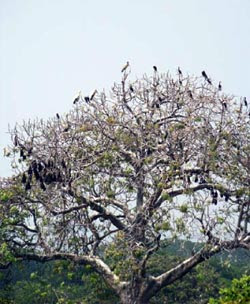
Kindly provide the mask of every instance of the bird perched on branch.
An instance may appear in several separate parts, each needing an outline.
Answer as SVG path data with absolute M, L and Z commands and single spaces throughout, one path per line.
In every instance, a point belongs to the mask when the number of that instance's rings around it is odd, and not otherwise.
M 207 82 L 211 85 L 212 83 L 210 79 L 208 77 L 205 71 L 202 71 L 202 75 Z
M 95 96 L 97 92 L 97 90 L 95 90 L 92 94 L 90 98 L 90 100 L 94 100 L 93 99 Z
M 85 96 L 84 99 L 86 103 L 89 103 L 90 99 L 89 96 Z
M 74 104 L 76 104 L 81 98 L 81 91 L 79 91 L 79 92 L 75 97 L 73 103 Z
M 157 67 L 155 66 L 153 66 L 154 71 L 157 72 Z
M 182 72 L 179 66 L 178 68 L 178 72 L 179 76 L 182 76 Z
M 244 103 L 247 108 L 248 105 L 247 98 L 245 96 L 244 98 Z
M 125 72 L 129 65 L 129 61 L 127 61 L 126 65 L 123 67 L 121 71 L 122 73 Z
M 218 90 L 221 91 L 222 89 L 221 81 L 220 81 L 218 86 Z

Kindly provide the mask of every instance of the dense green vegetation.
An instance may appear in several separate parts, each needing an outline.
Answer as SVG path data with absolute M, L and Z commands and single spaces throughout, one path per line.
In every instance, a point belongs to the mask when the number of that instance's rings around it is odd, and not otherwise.
M 250 276 L 245 275 L 240 279 L 234 279 L 232 282 L 231 286 L 228 288 L 224 288 L 220 290 L 220 297 L 218 300 L 212 299 L 211 298 L 209 304 L 249 304 L 250 302 Z
M 35 262 L 25 262 L 17 262 L 7 269 L 1 270 L 0 293 L 0 304 L 25 304 L 29 303 L 40 304 L 84 304 L 108 304 L 119 303 L 118 299 L 114 293 L 105 283 L 98 274 L 96 274 L 90 266 L 81 266 L 65 261 L 60 261 L 42 264 Z M 163 289 L 158 296 L 151 299 L 151 304 L 164 303 L 176 304 L 179 303 L 208 303 L 209 298 L 218 298 L 220 288 L 229 288 L 232 279 L 239 278 L 244 274 L 250 275 L 250 267 L 248 263 L 249 257 L 245 251 L 239 250 L 230 256 L 224 253 L 198 266 L 179 281 Z M 193 244 L 188 241 L 183 247 L 179 241 L 169 247 L 166 241 L 162 246 L 158 253 L 152 256 L 149 263 L 149 267 L 153 275 L 159 275 L 163 270 L 167 270 L 174 266 L 192 250 Z M 223 299 L 226 297 L 229 289 L 223 289 L 221 295 Z M 210 300 L 215 304 L 228 303 L 221 300 Z M 119 258 L 115 257 L 113 261 L 117 266 L 119 263 Z

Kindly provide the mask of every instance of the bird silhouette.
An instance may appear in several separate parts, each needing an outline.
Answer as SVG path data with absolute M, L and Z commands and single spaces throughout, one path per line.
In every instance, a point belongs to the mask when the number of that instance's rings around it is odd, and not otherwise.
M 94 100 L 93 99 L 95 96 L 97 92 L 97 90 L 95 90 L 92 94 L 90 98 L 90 100 Z
M 125 72 L 129 65 L 129 61 L 127 61 L 126 65 L 123 67 L 121 71 L 122 73 Z
M 157 72 L 157 67 L 155 66 L 153 66 L 154 71 Z
M 60 119 L 60 116 L 57 112 L 56 115 L 57 119 Z
M 221 82 L 219 82 L 218 89 L 220 92 L 222 89 L 222 87 Z
M 89 96 L 85 96 L 84 99 L 87 104 L 88 102 L 89 104 L 90 100 Z
M 248 104 L 246 97 L 244 97 L 244 103 L 247 108 Z
M 182 72 L 179 66 L 178 69 L 178 73 L 181 77 L 182 76 Z
M 21 182 L 24 184 L 26 183 L 27 179 L 25 173 L 23 173 Z
M 202 75 L 207 81 L 208 77 L 205 71 L 202 71 Z
M 80 90 L 78 94 L 74 99 L 73 104 L 75 104 L 80 100 L 81 96 L 81 92 Z
M 18 139 L 17 135 L 15 135 L 14 140 L 14 145 L 17 146 L 18 144 Z
M 193 96 L 191 90 L 189 90 L 188 93 L 190 98 L 193 99 Z
M 201 73 L 205 80 L 211 85 L 212 85 L 212 83 L 210 79 L 208 77 L 205 71 L 201 71 L 203 72 Z

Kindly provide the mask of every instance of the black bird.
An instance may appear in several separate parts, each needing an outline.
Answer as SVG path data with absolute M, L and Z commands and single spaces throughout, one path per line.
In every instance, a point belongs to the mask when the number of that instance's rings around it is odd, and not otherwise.
M 230 196 L 227 192 L 225 194 L 224 192 L 225 201 L 227 202 L 229 200 Z
M 32 168 L 31 166 L 29 167 L 27 172 L 29 176 L 32 176 L 33 173 Z
M 47 184 L 51 184 L 53 182 L 53 178 L 51 173 L 47 173 L 49 174 L 45 175 L 44 180 L 45 183 Z
M 44 168 L 42 164 L 40 163 L 38 163 L 37 168 L 40 173 L 43 169 Z
M 182 76 L 182 72 L 179 66 L 178 69 L 178 73 L 181 77 Z
M 97 92 L 97 90 L 95 90 L 92 94 L 90 98 L 90 100 L 94 100 L 93 99 L 95 96 Z
M 25 156 L 24 152 L 22 148 L 20 151 L 20 156 L 24 161 L 26 158 L 26 154 Z
M 208 77 L 205 71 L 202 71 L 202 75 L 207 81 Z
M 191 99 L 193 99 L 193 96 L 191 90 L 189 90 L 188 93 Z
M 24 184 L 26 183 L 27 179 L 26 175 L 24 174 L 26 173 L 23 173 L 21 182 Z
M 246 97 L 244 97 L 244 103 L 247 108 L 248 104 Z
M 224 102 L 222 103 L 225 109 L 227 109 L 227 105 L 226 102 Z
M 35 160 L 33 161 L 32 161 L 31 165 L 33 170 L 36 170 L 37 168 L 37 164 Z
M 132 85 L 131 84 L 129 88 L 131 92 L 134 92 L 134 89 Z
M 32 147 L 28 149 L 27 154 L 29 157 L 32 153 L 33 149 Z
M 81 92 L 80 90 L 78 94 L 74 99 L 73 104 L 75 104 L 80 100 L 81 96 Z
M 70 127 L 68 126 L 64 128 L 63 132 L 68 132 Z
M 14 145 L 17 146 L 18 144 L 18 140 L 17 135 L 15 135 L 14 140 Z
M 89 104 L 90 100 L 89 96 L 85 96 L 84 99 L 87 104 L 88 102 Z
M 216 200 L 218 199 L 214 197 L 212 200 L 212 204 L 217 205 L 218 200 Z
M 36 180 L 40 180 L 40 176 L 38 171 L 36 170 L 38 169 L 34 169 L 34 171 L 33 169 L 34 175 L 36 179 Z
M 157 72 L 157 67 L 155 66 L 153 66 L 154 71 Z
M 200 184 L 205 184 L 206 182 L 205 178 L 203 177 L 201 177 L 199 183 Z
M 30 181 L 28 181 L 25 186 L 25 190 L 27 191 L 31 189 L 31 186 Z
M 46 188 L 43 182 L 41 180 L 40 185 L 41 189 L 44 191 L 46 191 Z
M 64 169 L 66 169 L 66 164 L 64 160 L 65 159 L 62 159 L 61 164 Z
M 56 115 L 57 119 L 60 119 L 60 116 L 57 112 Z
M 221 82 L 219 82 L 218 89 L 220 92 L 222 89 L 222 87 Z

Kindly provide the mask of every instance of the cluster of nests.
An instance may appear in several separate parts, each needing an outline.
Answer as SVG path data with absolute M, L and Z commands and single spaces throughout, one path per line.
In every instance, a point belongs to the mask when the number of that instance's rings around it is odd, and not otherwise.
M 38 162 L 34 160 L 33 160 L 29 166 L 27 171 L 23 173 L 21 181 L 24 186 L 25 186 L 25 190 L 30 190 L 32 186 L 32 177 L 34 176 L 35 180 L 39 183 L 41 189 L 44 191 L 46 190 L 46 185 L 49 185 L 54 182 L 63 182 L 63 179 L 61 174 L 59 170 L 56 169 L 53 161 L 51 160 L 46 161 L 48 162 Z M 64 160 L 62 160 L 61 164 L 63 168 L 67 168 Z

